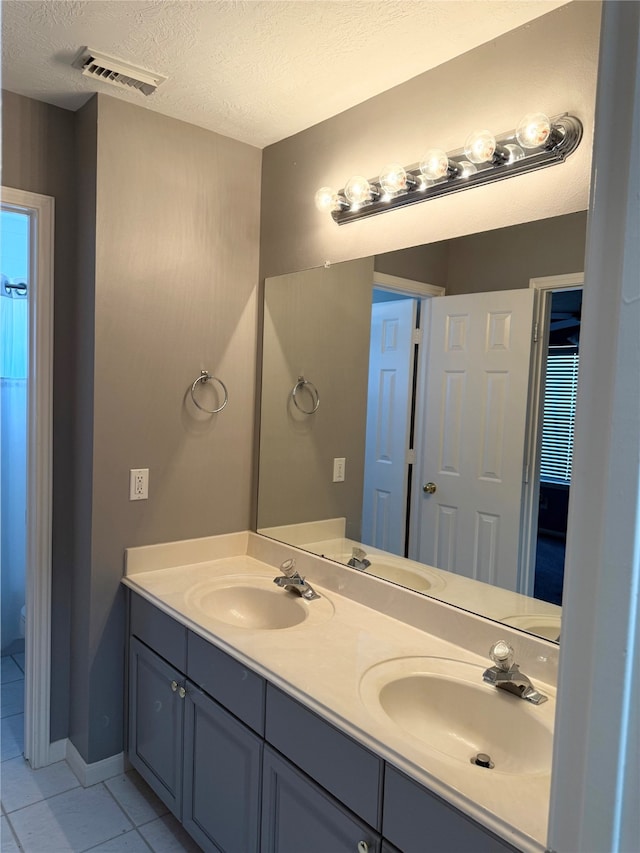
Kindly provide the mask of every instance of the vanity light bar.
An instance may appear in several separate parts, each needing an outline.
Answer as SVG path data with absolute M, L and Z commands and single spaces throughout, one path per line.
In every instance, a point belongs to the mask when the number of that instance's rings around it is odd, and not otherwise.
M 541 113 L 527 114 L 514 131 L 495 137 L 487 130 L 473 131 L 466 140 L 464 148 L 451 152 L 435 149 L 428 150 L 420 162 L 407 167 L 392 163 L 385 167 L 377 178 L 370 180 L 362 176 L 353 176 L 341 191 L 336 191 L 329 187 L 324 187 L 317 191 L 315 198 L 316 207 L 321 211 L 330 212 L 335 222 L 340 225 L 394 209 L 529 172 L 562 162 L 579 146 L 584 128 L 579 118 L 565 113 L 551 118 Z

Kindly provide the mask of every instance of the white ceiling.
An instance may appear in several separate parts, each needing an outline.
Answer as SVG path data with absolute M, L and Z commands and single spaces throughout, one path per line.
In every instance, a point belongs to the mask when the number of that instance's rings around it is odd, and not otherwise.
M 317 123 L 556 8 L 568 0 L 320 0 L 84 0 L 5 0 L 2 4 L 2 88 L 72 110 L 79 108 L 98 90 L 261 148 Z M 84 45 L 169 77 L 151 97 L 85 78 L 70 65 Z

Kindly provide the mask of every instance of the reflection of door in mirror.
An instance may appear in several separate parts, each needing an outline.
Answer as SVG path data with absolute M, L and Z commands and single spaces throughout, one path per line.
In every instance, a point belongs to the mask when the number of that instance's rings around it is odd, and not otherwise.
M 406 556 L 405 547 L 407 520 L 406 513 L 409 482 L 409 454 L 411 446 L 415 335 L 418 312 L 418 300 L 414 297 L 400 295 L 374 287 L 372 308 L 363 499 L 362 541 L 400 556 Z
M 436 493 L 420 492 L 414 545 L 418 561 L 517 592 L 521 527 L 520 522 L 524 474 L 529 369 L 532 341 L 533 291 L 523 289 L 445 297 L 432 301 L 427 352 L 428 378 L 420 434 L 419 481 L 436 483 Z

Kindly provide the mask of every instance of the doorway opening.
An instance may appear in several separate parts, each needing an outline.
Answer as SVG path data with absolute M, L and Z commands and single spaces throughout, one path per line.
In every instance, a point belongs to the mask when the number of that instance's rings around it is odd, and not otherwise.
M 2 304 L 2 336 L 0 343 L 2 394 L 0 419 L 2 423 L 0 498 L 2 522 L 0 551 L 4 618 L 7 607 L 7 636 L 2 636 L 3 653 L 24 646 L 23 685 L 3 685 L 3 715 L 9 707 L 17 712 L 10 716 L 24 720 L 15 733 L 18 740 L 23 737 L 22 752 L 34 769 L 61 759 L 65 743 L 50 744 L 51 624 L 51 506 L 52 434 L 53 286 L 54 200 L 48 196 L 1 187 L 2 228 L 0 232 L 3 274 L 0 285 Z M 4 704 L 5 692 L 19 699 L 24 686 L 24 708 Z M 20 547 L 12 541 L 14 535 L 25 536 Z M 10 592 L 5 606 L 5 577 Z M 17 676 L 11 664 L 3 666 Z M 7 655 L 19 666 L 20 658 Z
M 579 367 L 579 348 L 582 300 L 582 287 L 552 291 L 544 376 L 544 386 L 539 475 L 539 500 L 534 583 L 534 597 L 558 605 L 562 604 L 568 509 L 570 492 L 577 390 Z
M 416 381 L 416 332 L 420 323 L 420 300 L 414 296 L 373 287 L 372 304 L 363 499 L 362 540 L 377 548 L 406 557 L 410 518 L 411 468 L 410 450 L 413 445 Z
M 2 720 L 3 758 L 22 754 L 24 746 L 24 702 L 27 536 L 27 444 L 29 323 L 28 319 L 28 290 L 30 278 L 30 218 L 25 212 L 3 208 L 0 214 L 0 245 L 2 249 L 0 276 L 0 539 Z
M 363 504 L 360 540 L 368 545 L 402 557 L 410 557 L 410 532 L 412 500 L 412 482 L 415 464 L 415 439 L 416 417 L 422 383 L 419 351 L 430 300 L 443 294 L 443 288 L 421 282 L 376 272 L 372 290 L 371 325 L 364 467 Z

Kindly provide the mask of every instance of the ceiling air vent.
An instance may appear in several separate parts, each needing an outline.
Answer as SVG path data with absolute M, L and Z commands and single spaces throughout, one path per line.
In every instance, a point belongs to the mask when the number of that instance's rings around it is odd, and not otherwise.
M 73 66 L 81 70 L 83 75 L 122 88 L 138 90 L 145 95 L 151 95 L 167 77 L 163 75 L 133 66 L 122 60 L 85 47 L 78 58 L 73 62 Z

